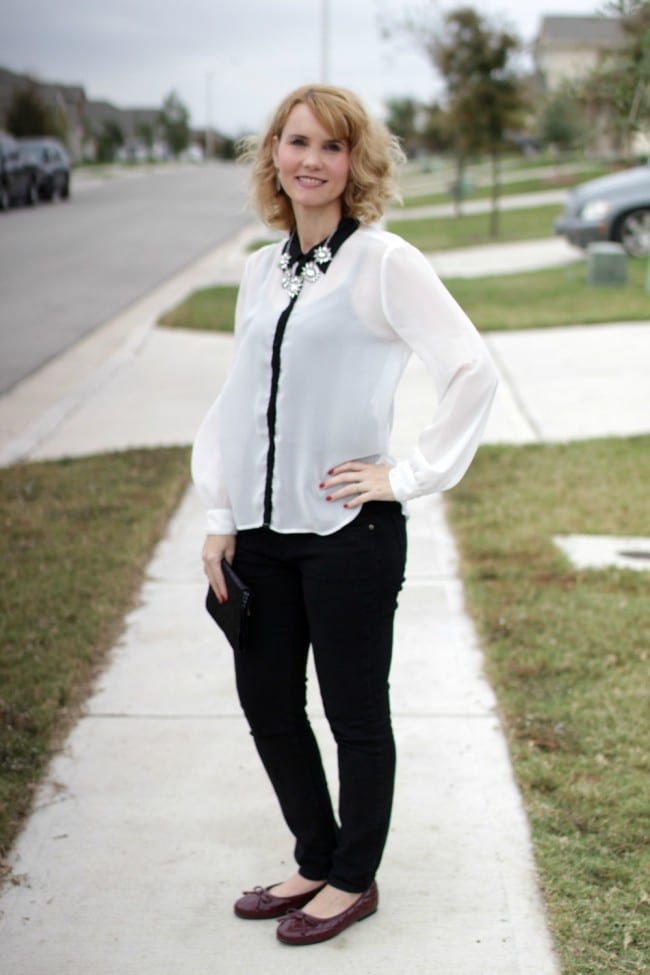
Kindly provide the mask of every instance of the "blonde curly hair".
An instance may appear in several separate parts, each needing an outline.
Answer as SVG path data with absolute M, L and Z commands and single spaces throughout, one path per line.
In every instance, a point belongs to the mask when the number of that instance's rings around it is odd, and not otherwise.
M 383 124 L 371 118 L 358 97 L 348 89 L 327 85 L 305 85 L 285 97 L 274 114 L 264 134 L 243 140 L 241 160 L 253 162 L 251 181 L 251 201 L 264 223 L 271 227 L 289 231 L 295 223 L 291 201 L 282 188 L 278 189 L 273 154 L 274 140 L 280 137 L 291 111 L 299 104 L 306 104 L 333 139 L 347 141 L 350 153 L 350 169 L 348 182 L 342 197 L 342 216 L 353 217 L 363 224 L 373 223 L 381 217 L 391 199 L 400 199 L 395 176 L 396 168 L 405 158 L 398 141 Z

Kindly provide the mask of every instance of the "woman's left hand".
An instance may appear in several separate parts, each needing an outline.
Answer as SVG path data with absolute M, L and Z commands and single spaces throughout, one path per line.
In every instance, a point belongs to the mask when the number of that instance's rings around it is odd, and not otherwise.
M 365 463 L 360 461 L 349 461 L 337 466 L 330 471 L 320 486 L 323 490 L 334 488 L 325 498 L 329 501 L 345 500 L 344 508 L 356 508 L 369 501 L 395 501 L 389 478 L 390 465 L 386 465 Z

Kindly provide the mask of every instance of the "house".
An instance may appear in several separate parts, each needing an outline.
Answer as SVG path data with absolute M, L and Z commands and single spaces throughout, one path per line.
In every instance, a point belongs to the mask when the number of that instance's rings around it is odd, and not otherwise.
M 26 75 L 19 74 L 0 67 L 0 129 L 4 128 L 7 115 L 15 90 L 31 85 L 35 85 L 44 103 L 62 114 L 66 122 L 68 147 L 72 157 L 76 159 L 81 157 L 84 134 L 84 115 L 86 103 L 86 96 L 83 87 L 76 85 L 68 85 L 44 82 Z
M 46 104 L 60 112 L 65 120 L 66 142 L 73 161 L 95 157 L 96 141 L 106 122 L 116 123 L 125 141 L 141 140 L 148 144 L 160 142 L 160 108 L 143 108 L 123 109 L 104 101 L 94 101 L 87 98 L 84 87 L 47 82 L 0 67 L 0 131 L 6 127 L 7 114 L 16 90 L 31 85 L 36 87 L 41 98 Z
M 86 142 L 84 154 L 85 158 L 94 158 L 94 146 L 105 125 L 110 123 L 115 125 L 123 135 L 125 152 L 121 158 L 127 161 L 142 161 L 141 157 L 142 153 L 145 159 L 152 155 L 157 158 L 165 158 L 169 153 L 152 152 L 153 147 L 159 145 L 162 135 L 160 124 L 160 108 L 136 108 L 128 109 L 120 108 L 107 101 L 88 100 L 86 104 L 85 119 Z
M 625 36 L 618 18 L 597 16 L 548 15 L 543 18 L 534 49 L 536 67 L 545 92 L 555 92 L 565 83 L 582 79 L 606 60 L 611 53 L 621 48 L 625 42 Z
M 626 45 L 627 39 L 619 17 L 597 16 L 549 15 L 543 17 L 538 35 L 534 45 L 534 56 L 538 81 L 544 94 L 553 95 L 572 83 L 585 79 L 592 72 L 605 64 L 610 57 Z M 650 144 L 647 137 L 640 133 L 633 136 L 631 142 L 627 141 L 618 127 L 611 125 L 611 115 L 595 102 L 584 106 L 591 135 L 591 149 L 600 152 L 618 154 L 627 150 L 636 156 L 650 151 Z

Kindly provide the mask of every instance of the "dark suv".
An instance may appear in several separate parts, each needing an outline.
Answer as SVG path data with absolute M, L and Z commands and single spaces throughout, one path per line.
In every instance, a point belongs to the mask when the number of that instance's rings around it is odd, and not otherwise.
M 55 139 L 47 137 L 31 137 L 18 139 L 21 150 L 36 170 L 37 174 L 38 195 L 41 199 L 50 200 L 58 196 L 62 199 L 67 199 L 70 194 L 70 163 L 69 158 L 61 143 Z
M 25 202 L 31 205 L 35 204 L 39 199 L 38 184 L 38 175 L 36 166 L 29 161 L 14 138 L 4 133 L 0 133 L 0 210 L 6 210 L 15 202 Z

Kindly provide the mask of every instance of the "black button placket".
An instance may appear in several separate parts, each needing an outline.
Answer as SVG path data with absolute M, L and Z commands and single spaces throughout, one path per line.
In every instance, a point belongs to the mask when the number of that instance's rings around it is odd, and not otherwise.
M 273 477 L 275 462 L 275 436 L 277 413 L 277 398 L 279 383 L 281 356 L 281 347 L 288 320 L 299 295 L 295 295 L 290 300 L 289 305 L 285 308 L 277 322 L 273 344 L 271 366 L 272 370 L 270 394 L 267 412 L 268 443 L 264 503 L 264 527 L 270 527 L 272 512 Z
M 281 370 L 281 349 L 288 321 L 300 293 L 290 297 L 289 303 L 279 317 L 274 335 L 271 364 L 271 383 L 267 414 L 268 445 L 265 483 L 263 525 L 270 528 L 273 512 L 273 484 L 275 464 L 275 442 L 277 418 L 277 400 Z M 343 243 L 359 226 L 358 221 L 348 218 L 343 218 L 328 243 L 333 258 Z M 295 233 L 289 244 L 289 254 L 293 262 L 298 262 L 298 271 L 310 260 L 316 247 L 303 256 L 300 251 L 297 237 Z M 326 273 L 332 261 L 320 268 L 322 274 Z

